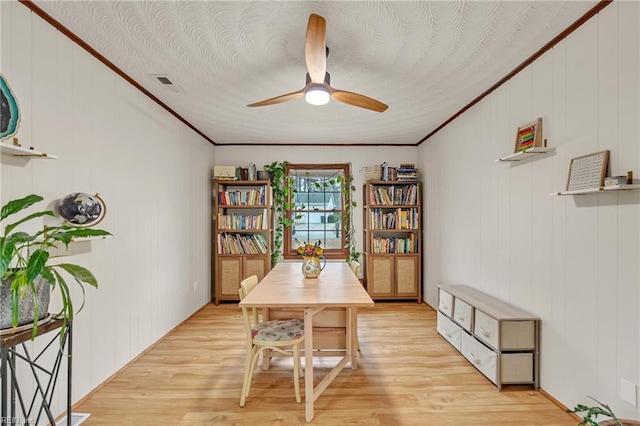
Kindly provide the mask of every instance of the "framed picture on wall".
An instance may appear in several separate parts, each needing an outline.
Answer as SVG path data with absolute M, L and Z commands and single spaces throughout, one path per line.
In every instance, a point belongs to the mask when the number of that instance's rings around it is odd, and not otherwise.
M 571 159 L 567 184 L 567 191 L 579 190 L 596 188 L 604 186 L 604 180 L 607 172 L 610 154 L 609 150 L 602 151 Z
M 515 153 L 521 152 L 533 147 L 542 147 L 542 117 L 535 120 L 522 126 L 517 129 L 514 154 Z

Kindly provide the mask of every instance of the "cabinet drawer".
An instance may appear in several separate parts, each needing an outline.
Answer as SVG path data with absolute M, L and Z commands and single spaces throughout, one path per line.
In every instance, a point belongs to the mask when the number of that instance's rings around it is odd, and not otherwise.
M 533 353 L 503 353 L 501 356 L 501 364 L 500 368 L 501 372 L 501 383 L 531 383 L 533 380 Z
M 444 314 L 451 318 L 453 315 L 453 305 L 454 299 L 452 295 L 441 289 L 439 289 L 439 297 L 438 310 Z
M 535 350 L 535 321 L 503 321 L 501 324 L 501 350 Z
M 493 348 L 498 348 L 498 340 L 499 322 L 495 319 L 487 315 L 483 312 L 477 309 L 476 308 L 474 316 L 474 325 L 473 329 L 476 336 Z
M 497 354 L 493 351 L 485 346 L 480 342 L 476 340 L 473 336 L 463 333 L 461 340 L 461 352 L 466 359 L 471 363 L 484 375 L 495 384 L 497 384 L 497 365 L 496 367 Z
M 453 319 L 465 329 L 472 333 L 473 307 L 460 299 L 455 298 L 454 303 L 454 312 Z
M 444 315 L 440 312 L 438 312 L 437 317 L 437 329 L 438 333 L 442 336 L 453 346 L 459 351 L 461 350 L 461 335 L 464 334 L 460 326 L 455 323 L 450 319 Z

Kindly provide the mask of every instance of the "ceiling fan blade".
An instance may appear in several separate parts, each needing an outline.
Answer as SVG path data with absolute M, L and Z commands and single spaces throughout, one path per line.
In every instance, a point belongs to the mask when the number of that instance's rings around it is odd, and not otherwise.
M 326 71 L 326 22 L 324 18 L 315 14 L 310 14 L 305 43 L 305 59 L 308 72 L 313 83 L 323 84 Z
M 359 94 L 351 92 L 334 89 L 332 89 L 332 98 L 343 103 L 371 110 L 378 112 L 384 112 L 388 107 L 387 105 L 372 98 Z
M 299 98 L 304 96 L 304 88 L 295 92 L 290 93 L 271 98 L 261 101 L 247 105 L 249 107 L 255 107 L 271 105 L 280 103 Z

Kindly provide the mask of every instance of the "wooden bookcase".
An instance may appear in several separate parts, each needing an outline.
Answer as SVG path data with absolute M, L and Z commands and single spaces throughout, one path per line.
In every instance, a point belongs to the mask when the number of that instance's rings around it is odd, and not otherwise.
M 414 299 L 420 303 L 422 286 L 421 269 L 422 233 L 421 181 L 390 181 L 368 180 L 363 188 L 363 224 L 365 276 L 368 290 L 371 297 L 378 300 Z
M 271 268 L 272 223 L 271 216 L 271 187 L 269 181 L 244 181 L 214 180 L 213 197 L 214 197 L 212 237 L 214 270 L 213 277 L 213 301 L 217 304 L 221 301 L 239 301 L 238 291 L 241 281 L 251 275 L 257 275 L 260 281 Z

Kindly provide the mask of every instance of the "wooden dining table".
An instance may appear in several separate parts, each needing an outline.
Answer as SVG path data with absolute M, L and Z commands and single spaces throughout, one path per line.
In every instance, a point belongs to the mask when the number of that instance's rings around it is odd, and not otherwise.
M 314 414 L 314 402 L 318 398 L 344 367 L 349 364 L 352 369 L 357 369 L 357 308 L 375 306 L 373 301 L 347 263 L 343 262 L 328 262 L 318 278 L 306 278 L 302 275 L 301 262 L 279 262 L 263 279 L 240 303 L 240 307 L 270 308 L 292 308 L 303 309 L 305 333 L 304 351 L 305 415 L 306 422 L 312 421 Z M 313 330 L 314 315 L 328 308 L 344 308 L 346 312 L 346 348 L 344 355 L 327 375 L 314 387 L 313 359 L 314 355 Z

